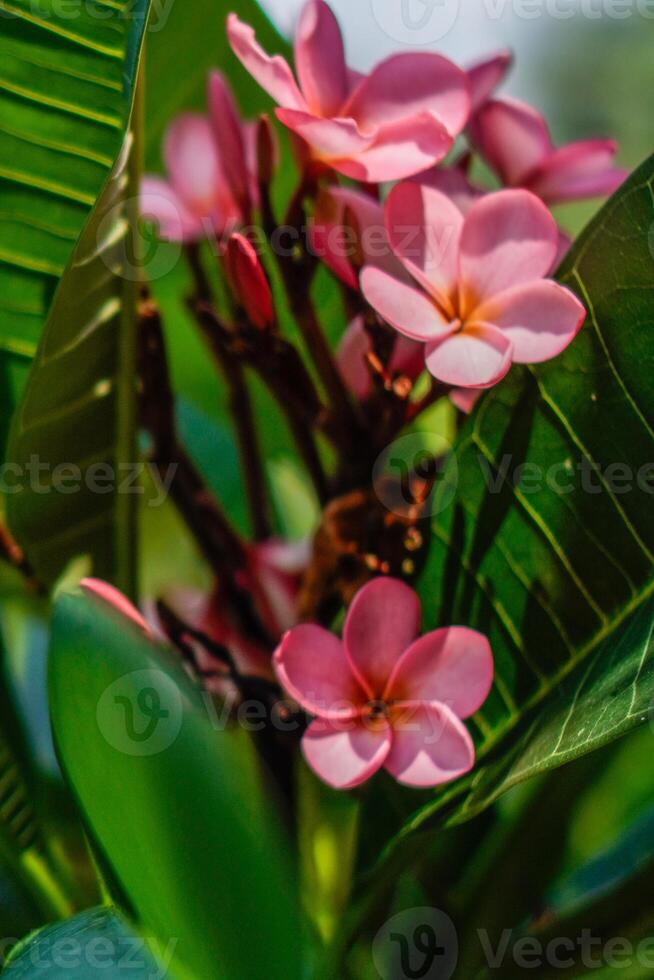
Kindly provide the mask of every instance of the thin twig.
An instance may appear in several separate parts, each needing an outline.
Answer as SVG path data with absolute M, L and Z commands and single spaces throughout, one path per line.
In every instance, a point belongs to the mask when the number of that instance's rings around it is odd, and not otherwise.
M 295 348 L 282 338 L 256 330 L 247 324 L 241 324 L 235 332 L 222 322 L 212 307 L 206 304 L 197 304 L 193 313 L 218 357 L 221 351 L 230 345 L 240 348 L 239 353 L 260 376 L 275 398 L 285 415 L 320 502 L 324 503 L 328 496 L 328 484 L 314 438 L 312 428 L 317 422 L 323 409 L 312 382 Z M 228 354 L 237 362 L 237 354 Z
M 270 537 L 272 533 L 269 519 L 266 474 L 256 428 L 254 412 L 243 369 L 239 359 L 232 355 L 227 345 L 220 342 L 219 335 L 208 331 L 204 320 L 196 314 L 198 303 L 208 304 L 212 303 L 212 293 L 197 246 L 188 246 L 187 254 L 195 285 L 195 297 L 189 302 L 189 307 L 199 325 L 218 363 L 228 388 L 230 413 L 234 423 L 241 467 L 248 505 L 250 523 L 255 540 L 262 541 Z
M 246 633 L 265 645 L 272 645 L 272 640 L 255 607 L 253 594 L 258 590 L 258 584 L 250 580 L 246 547 L 205 485 L 202 477 L 177 437 L 174 414 L 174 398 L 169 378 L 164 338 L 158 309 L 152 301 L 145 299 L 140 308 L 141 372 L 142 385 L 141 400 L 143 423 L 153 440 L 154 463 L 163 474 L 172 467 L 175 473 L 170 488 L 171 495 L 216 576 L 224 598 Z M 248 584 L 242 584 L 245 576 Z
M 212 288 L 201 258 L 200 247 L 198 243 L 192 242 L 185 245 L 185 253 L 193 279 L 195 295 L 202 301 L 209 302 L 212 300 Z
M 45 591 L 44 587 L 38 581 L 34 571 L 22 548 L 18 544 L 7 527 L 0 520 L 0 559 L 4 560 L 19 572 L 27 580 L 27 584 L 35 591 L 41 593 Z
M 352 454 L 357 438 L 361 432 L 360 421 L 325 336 L 311 298 L 311 285 L 317 263 L 315 257 L 308 253 L 302 238 L 306 228 L 305 198 L 315 193 L 317 185 L 316 175 L 308 169 L 303 175 L 290 203 L 285 222 L 298 232 L 299 247 L 295 255 L 281 254 L 273 248 L 284 286 L 289 306 L 301 332 L 309 354 L 328 395 L 339 445 L 344 455 Z M 264 228 L 269 241 L 273 240 L 277 226 L 267 184 L 261 183 L 260 188 L 261 211 Z

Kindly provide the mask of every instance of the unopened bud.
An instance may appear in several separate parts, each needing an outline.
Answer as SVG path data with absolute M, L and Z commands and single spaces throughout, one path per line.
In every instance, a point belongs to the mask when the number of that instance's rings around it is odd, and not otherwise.
M 235 233 L 229 239 L 226 256 L 228 272 L 231 284 L 238 301 L 245 311 L 250 322 L 259 329 L 267 329 L 273 326 L 275 317 L 272 293 L 262 265 L 252 243 L 239 233 Z

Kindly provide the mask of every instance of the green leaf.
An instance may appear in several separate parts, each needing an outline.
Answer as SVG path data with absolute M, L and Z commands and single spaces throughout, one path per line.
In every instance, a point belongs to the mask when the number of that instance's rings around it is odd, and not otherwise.
M 70 913 L 81 896 L 77 889 L 69 894 L 62 881 L 60 870 L 68 870 L 69 845 L 74 841 L 83 854 L 82 834 L 75 822 L 67 823 L 55 840 L 54 819 L 63 815 L 62 787 L 52 746 L 45 697 L 45 670 L 39 677 L 39 660 L 44 657 L 46 644 L 45 603 L 16 588 L 13 574 L 2 574 L 2 595 L 0 606 L 0 920 L 20 910 L 21 903 L 12 894 L 28 896 L 30 906 L 38 909 L 38 917 L 26 927 L 34 927 L 51 918 Z
M 413 829 L 447 805 L 448 820 L 457 821 L 475 815 L 512 784 L 586 753 L 645 721 L 654 691 L 654 574 L 654 345 L 654 257 L 651 249 L 654 218 L 654 157 L 640 168 L 599 214 L 574 247 L 559 276 L 584 299 L 590 314 L 581 334 L 562 356 L 536 369 L 514 369 L 508 381 L 490 392 L 461 432 L 440 490 L 457 481 L 455 502 L 435 518 L 433 546 L 420 586 L 432 621 L 466 623 L 488 634 L 494 651 L 496 674 L 493 692 L 475 720 L 479 765 L 471 777 L 441 793 L 409 822 Z
M 9 63 L 25 74 L 34 61 L 54 66 L 35 73 L 43 88 L 29 96 L 36 115 L 17 118 L 25 133 L 20 165 L 27 187 L 19 192 L 27 199 L 8 200 L 15 212 L 24 215 L 25 235 L 12 238 L 43 257 L 53 254 L 50 239 L 39 238 L 34 226 L 57 221 L 34 186 L 37 174 L 50 174 L 40 162 L 41 142 L 61 130 L 56 146 L 66 137 L 68 149 L 47 158 L 58 186 L 80 187 L 91 143 L 96 156 L 102 146 L 102 165 L 94 163 L 95 181 L 84 183 L 84 201 L 91 205 L 104 180 L 104 188 L 69 261 L 57 290 L 21 403 L 12 424 L 9 454 L 15 478 L 8 501 L 8 517 L 39 576 L 47 583 L 53 582 L 73 556 L 90 553 L 96 574 L 113 579 L 130 592 L 133 587 L 133 535 L 134 494 L 120 490 L 129 466 L 134 465 L 135 361 L 135 313 L 139 258 L 131 254 L 130 229 L 134 226 L 139 173 L 138 120 L 128 129 L 149 0 L 117 4 L 109 20 L 92 2 L 66 29 L 54 16 L 37 25 L 26 7 L 18 19 L 9 21 L 17 48 Z M 64 252 L 52 270 L 51 284 L 63 269 Z M 30 321 L 32 343 L 38 336 L 37 320 Z M 113 490 L 106 492 L 107 478 L 107 467 L 111 467 Z M 30 288 L 43 292 L 42 276 Z M 69 200 L 72 190 L 50 196 Z M 20 295 L 29 302 L 31 291 L 25 287 Z M 71 128 L 78 141 L 71 149 Z
M 647 876 L 648 884 L 654 863 L 654 808 L 650 808 L 630 825 L 618 839 L 555 886 L 548 897 L 548 907 L 553 918 L 558 921 L 584 911 L 592 903 L 601 902 L 627 883 L 637 874 L 643 874 L 646 869 L 650 872 Z
M 86 219 L 108 177 L 123 142 L 129 112 L 141 36 L 144 30 L 149 0 L 117 0 L 108 6 L 99 0 L 77 5 L 73 13 L 57 0 L 44 0 L 36 7 L 28 0 L 0 0 L 0 197 L 0 375 L 3 379 L 0 406 L 0 445 L 4 450 L 9 422 L 29 370 L 56 289 Z
M 142 927 L 165 943 L 176 937 L 175 964 L 197 978 L 266 977 L 293 980 L 300 976 L 300 929 L 296 881 L 287 859 L 287 849 L 269 787 L 265 788 L 249 735 L 240 726 L 226 726 L 221 710 L 193 684 L 171 651 L 155 646 L 143 633 L 100 600 L 70 594 L 61 596 L 55 607 L 50 671 L 51 713 L 59 756 L 99 849 Z
M 109 908 L 94 908 L 68 920 L 40 930 L 23 941 L 13 952 L 9 964 L 1 975 L 12 980 L 28 980 L 39 977 L 48 980 L 117 980 L 122 977 L 173 978 L 165 959 L 168 949 L 154 947 L 165 956 L 159 963 L 145 941 L 117 910 Z

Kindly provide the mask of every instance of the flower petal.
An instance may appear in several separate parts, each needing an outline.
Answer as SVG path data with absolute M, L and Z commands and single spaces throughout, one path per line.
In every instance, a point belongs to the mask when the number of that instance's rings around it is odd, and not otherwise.
M 322 0 L 309 0 L 304 6 L 299 18 L 295 44 L 295 65 L 302 91 L 311 111 L 324 116 L 337 116 L 347 98 L 349 87 L 342 37 L 339 25 L 329 6 Z
M 281 108 L 276 110 L 276 114 L 280 121 L 310 145 L 316 156 L 334 165 L 333 161 L 343 157 L 360 153 L 371 145 L 371 138 L 361 134 L 354 120 L 347 118 L 323 119 L 305 111 Z
M 360 282 L 363 294 L 368 303 L 392 326 L 400 332 L 411 339 L 425 342 L 448 336 L 458 325 L 449 321 L 441 312 L 432 299 L 419 289 L 400 281 L 383 270 L 368 266 L 362 270 Z
M 391 750 L 385 761 L 385 768 L 402 784 L 419 787 L 428 787 L 448 782 L 461 776 L 474 766 L 474 746 L 470 735 L 461 721 L 446 705 L 414 702 L 397 709 L 393 723 L 393 734 Z
M 444 126 L 433 114 L 427 112 L 380 127 L 369 147 L 347 158 L 330 160 L 331 166 L 341 173 L 351 178 L 371 183 L 399 180 L 412 176 L 440 162 L 452 147 L 454 141 Z
M 140 212 L 145 219 L 156 223 L 158 235 L 162 240 L 180 242 L 195 241 L 207 234 L 201 220 L 189 212 L 168 181 L 155 177 L 144 177 L 141 183 L 139 202 Z
M 460 241 L 460 298 L 463 316 L 467 317 L 482 301 L 508 288 L 546 276 L 552 269 L 558 249 L 558 231 L 555 221 L 545 206 L 536 196 L 525 190 L 506 190 L 485 196 L 475 203 L 466 217 Z
M 381 768 L 390 751 L 392 735 L 390 726 L 382 720 L 373 726 L 352 722 L 332 722 L 317 718 L 309 727 L 302 738 L 302 750 L 307 763 L 324 782 L 337 789 L 349 789 L 359 785 L 371 777 Z
M 552 150 L 552 142 L 545 119 L 533 108 L 527 104 L 514 99 L 503 98 L 487 102 L 475 115 L 470 127 L 471 140 L 484 159 L 506 185 L 515 186 L 522 184 L 531 171 L 539 165 Z
M 558 242 L 557 253 L 553 267 L 554 270 L 558 269 L 572 246 L 572 237 L 559 229 L 559 238 Z
M 512 53 L 506 50 L 475 64 L 468 69 L 468 77 L 471 93 L 472 111 L 476 112 L 490 97 L 493 92 L 501 83 L 511 66 L 513 59 Z
M 209 116 L 214 135 L 220 154 L 220 162 L 233 196 L 246 214 L 250 208 L 250 169 L 247 165 L 244 133 L 240 118 L 229 85 L 220 71 L 212 71 L 209 76 L 208 87 L 208 102 Z
M 449 396 L 450 400 L 457 409 L 466 415 L 472 412 L 483 392 L 483 389 L 467 388 L 455 388 L 450 391 Z
M 282 107 L 298 109 L 306 109 L 306 102 L 298 87 L 290 67 L 284 58 L 278 55 L 272 57 L 266 54 L 257 41 L 254 29 L 240 20 L 234 12 L 227 17 L 227 31 L 229 42 L 234 53 L 246 69 L 264 90 Z
M 510 368 L 512 348 L 510 340 L 501 331 L 490 325 L 467 326 L 467 328 L 440 341 L 436 341 L 427 345 L 425 359 L 427 369 L 438 380 L 455 387 L 488 388 L 503 378 Z
M 341 641 L 327 630 L 312 624 L 302 624 L 293 628 L 284 635 L 273 656 L 273 666 L 280 685 L 309 713 L 324 718 L 353 718 L 365 701 L 365 694 L 355 677 Z
M 137 609 L 121 592 L 112 585 L 97 578 L 88 577 L 81 580 L 80 585 L 84 590 L 97 596 L 107 603 L 113 606 L 117 611 L 140 627 L 148 636 L 153 637 L 151 628 Z
M 372 390 L 371 374 L 365 359 L 371 348 L 370 338 L 365 328 L 363 316 L 357 316 L 349 325 L 342 338 L 336 353 L 336 359 L 340 374 L 348 387 L 358 399 L 363 400 Z
M 440 302 L 446 312 L 452 312 L 450 300 L 455 291 L 458 275 L 459 243 L 464 221 L 462 214 L 455 204 L 439 191 L 415 181 L 407 181 L 394 187 L 387 199 L 385 211 L 387 233 L 392 247 L 398 257 L 418 282 L 435 298 Z
M 463 129 L 468 119 L 470 108 L 469 86 L 466 74 L 450 61 L 436 54 L 424 52 L 411 52 L 393 55 L 378 64 L 354 90 L 344 110 L 344 114 L 353 116 L 363 129 L 380 127 L 428 112 L 432 114 L 440 121 L 451 136 L 457 136 Z
M 586 311 L 582 303 L 570 290 L 551 280 L 540 280 L 512 288 L 493 297 L 475 311 L 474 318 L 500 328 L 511 342 L 513 349 L 512 360 L 517 363 L 538 363 L 555 357 L 571 343 L 585 320 Z
M 165 160 L 173 188 L 189 210 L 200 219 L 210 219 L 226 200 L 232 198 L 221 167 L 217 143 L 209 119 L 195 113 L 185 113 L 175 119 L 166 133 L 164 151 Z
M 439 702 L 448 706 L 460 718 L 465 718 L 475 713 L 485 701 L 492 685 L 494 668 L 490 645 L 486 637 L 477 631 L 464 627 L 449 627 L 430 632 L 417 639 L 406 651 L 397 664 L 384 695 L 384 700 L 417 701 Z
M 486 191 L 475 185 L 469 180 L 465 171 L 458 166 L 443 168 L 434 168 L 411 179 L 423 186 L 430 187 L 444 194 L 459 210 L 465 216 L 475 202 L 485 195 Z
M 350 605 L 344 625 L 343 640 L 346 652 L 360 681 L 367 689 L 371 697 L 380 698 L 397 660 L 415 638 L 418 632 L 421 612 L 419 599 L 414 590 L 399 580 L 391 578 L 376 578 L 361 588 Z
M 617 146 L 613 141 L 597 140 L 572 143 L 555 150 L 551 153 L 529 180 L 530 189 L 549 204 L 560 203 L 610 195 L 616 191 L 629 174 L 626 170 L 613 166 Z

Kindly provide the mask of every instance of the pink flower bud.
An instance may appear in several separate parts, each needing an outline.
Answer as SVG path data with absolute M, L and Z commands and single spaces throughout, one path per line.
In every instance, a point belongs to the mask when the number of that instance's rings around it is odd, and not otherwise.
M 243 235 L 236 233 L 229 238 L 226 256 L 228 272 L 233 289 L 238 300 L 245 311 L 250 322 L 260 329 L 268 329 L 273 326 L 275 318 L 272 294 L 264 270 L 253 246 Z

